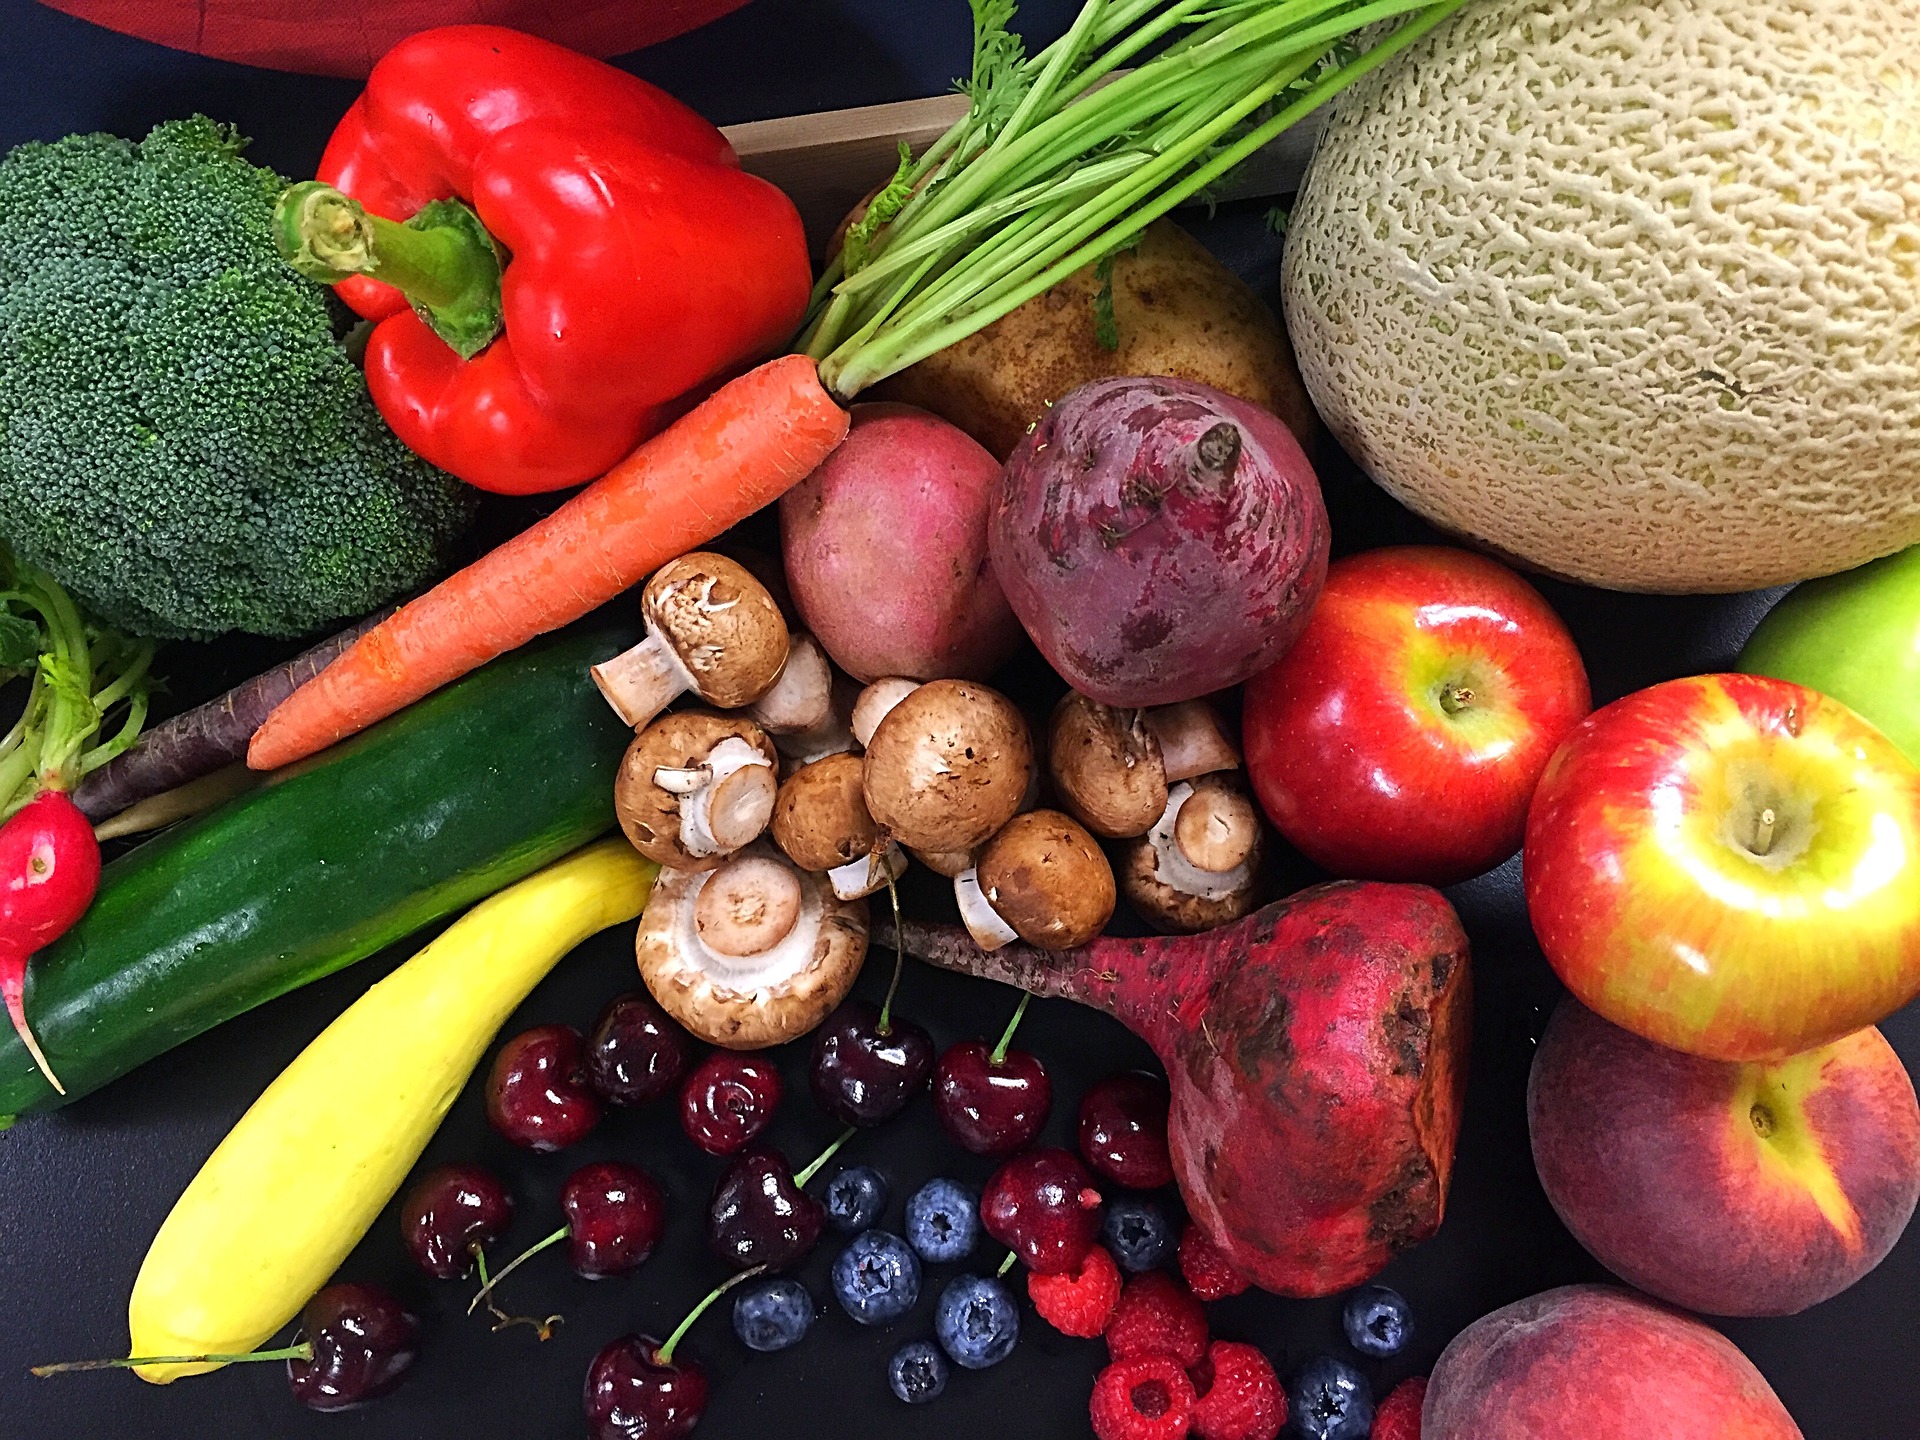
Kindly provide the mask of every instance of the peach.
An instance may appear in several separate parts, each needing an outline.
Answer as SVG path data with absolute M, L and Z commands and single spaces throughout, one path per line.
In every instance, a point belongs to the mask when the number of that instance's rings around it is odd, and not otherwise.
M 1605 1285 L 1577 1285 L 1545 1292 L 1500 1309 L 1472 1324 L 1449 1344 L 1431 1373 L 1422 1419 L 1421 1440 L 1537 1440 L 1561 1436 L 1583 1440 L 1802 1440 L 1801 1432 L 1759 1372 L 1730 1341 L 1705 1325 L 1644 1297 Z
M 1529 1117 L 1536 1168 L 1551 1203 L 1574 1236 L 1616 1275 L 1655 1296 L 1709 1314 L 1753 1316 L 1792 1314 L 1841 1292 L 1878 1264 L 1892 1248 L 1920 1201 L 1920 1103 L 1896 1053 L 1872 1027 L 1787 1060 L 1745 1063 L 1715 1061 L 1668 1050 L 1618 1028 L 1569 998 L 1556 1012 L 1536 1053 L 1529 1088 Z

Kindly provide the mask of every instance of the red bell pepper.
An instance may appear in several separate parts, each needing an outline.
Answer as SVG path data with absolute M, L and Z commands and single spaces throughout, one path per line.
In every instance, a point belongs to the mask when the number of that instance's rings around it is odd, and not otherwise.
M 744 173 L 722 133 L 662 91 L 611 66 L 508 28 L 464 24 L 419 33 L 387 52 L 330 140 L 316 181 L 293 187 L 280 201 L 279 242 L 296 269 L 333 284 L 358 313 L 376 321 L 366 352 L 371 397 L 402 440 L 427 459 L 483 489 L 522 494 L 581 483 L 599 475 L 684 408 L 688 395 L 775 351 L 790 338 L 806 307 L 811 277 L 801 219 L 778 188 Z

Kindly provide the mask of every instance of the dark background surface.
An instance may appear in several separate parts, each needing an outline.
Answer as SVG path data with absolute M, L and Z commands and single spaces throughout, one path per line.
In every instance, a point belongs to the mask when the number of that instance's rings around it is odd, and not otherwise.
M 659 1174 L 677 1205 L 661 1252 L 634 1277 L 588 1285 L 551 1254 L 522 1271 L 508 1296 L 520 1309 L 565 1312 L 566 1326 L 543 1347 L 524 1328 L 496 1335 L 461 1316 L 466 1290 L 423 1281 L 404 1263 L 391 1208 L 341 1272 L 390 1284 L 423 1315 L 426 1351 L 396 1395 L 348 1415 L 310 1416 L 290 1400 L 278 1365 L 243 1367 L 157 1389 L 118 1373 L 32 1381 L 28 1363 L 122 1352 L 125 1299 L 149 1239 L 197 1167 L 261 1089 L 349 1002 L 418 945 L 412 943 L 239 1019 L 50 1118 L 26 1119 L 0 1140 L 0 1438 L 357 1436 L 357 1440 L 541 1440 L 580 1436 L 579 1381 L 595 1349 L 627 1328 L 663 1333 L 721 1273 L 704 1252 L 699 1215 L 719 1164 L 693 1151 L 665 1111 L 615 1115 L 577 1151 L 538 1158 L 516 1151 L 489 1131 L 471 1085 L 422 1162 L 474 1157 L 510 1177 L 521 1208 L 505 1254 L 552 1228 L 563 1177 L 584 1160 L 630 1157 Z M 1413 1300 L 1421 1332 L 1406 1355 L 1366 1367 L 1379 1389 L 1428 1368 L 1452 1334 L 1488 1310 L 1546 1287 L 1602 1276 L 1551 1215 L 1528 1158 L 1523 1100 L 1529 1057 L 1559 988 L 1531 942 L 1513 863 L 1451 893 L 1474 939 L 1477 989 L 1474 1068 L 1448 1218 L 1439 1235 L 1383 1275 Z M 829 1239 L 801 1273 L 825 1309 L 808 1341 L 781 1356 L 749 1356 L 716 1311 L 690 1342 L 714 1379 L 703 1437 L 892 1435 L 1029 1437 L 1086 1434 L 1086 1395 L 1105 1348 L 1059 1336 L 1027 1310 L 1021 1345 L 1001 1367 L 957 1376 L 940 1402 L 910 1411 L 885 1391 L 884 1360 L 900 1342 L 931 1334 L 932 1297 L 953 1267 L 933 1267 L 920 1306 L 889 1332 L 860 1330 L 828 1298 Z M 200 109 L 255 136 L 254 160 L 306 176 L 357 85 L 209 62 L 110 34 L 20 0 L 0 0 L 0 147 L 92 128 L 137 135 L 161 120 Z M 758 0 L 707 29 L 621 62 L 723 123 L 936 93 L 967 66 L 966 7 L 958 0 Z M 1773 1383 L 1811 1440 L 1895 1440 L 1920 1434 L 1920 1241 L 1913 1237 L 1851 1291 L 1799 1318 L 1723 1325 Z M 1547 585 L 1586 653 L 1597 703 L 1666 677 L 1725 666 L 1772 596 L 1652 600 Z M 1149 1059 L 1119 1025 L 1062 1001 L 1036 1003 L 1021 1038 L 1052 1067 L 1057 1101 L 1047 1137 L 1066 1144 L 1079 1094 L 1099 1075 Z M 855 1139 L 844 1158 L 878 1163 L 895 1185 L 885 1224 L 898 1229 L 905 1195 L 935 1173 L 980 1182 L 990 1167 L 945 1143 L 923 1097 L 900 1121 Z M 1343 1354 L 1336 1301 L 1293 1302 L 1252 1294 L 1211 1308 L 1215 1334 L 1260 1343 L 1285 1370 L 1320 1350 Z M 506 1033 L 555 1019 L 586 1027 L 607 997 L 634 984 L 628 926 L 586 945 L 535 992 Z M 899 1005 L 944 1043 L 997 1033 L 1013 1005 L 1009 992 L 909 965 Z M 1421 526 L 1359 478 L 1327 475 L 1337 551 L 1424 536 Z M 1253 205 L 1195 228 L 1273 300 L 1278 250 Z M 200 699 L 267 653 L 246 645 L 169 651 L 174 704 Z M 789 1098 L 771 1134 L 800 1165 L 835 1133 L 805 1093 L 803 1049 L 785 1056 Z M 1065 20 L 1067 0 L 1028 0 L 1022 19 L 1030 35 L 1051 37 Z M 1909 1010 L 1882 1027 L 1911 1065 L 1920 1055 L 1920 1016 Z M 874 964 L 861 985 L 877 998 L 886 966 Z M 908 896 L 930 910 L 939 896 L 923 886 Z M 1581 1436 L 1580 1416 L 1568 1414 L 1564 1437 Z

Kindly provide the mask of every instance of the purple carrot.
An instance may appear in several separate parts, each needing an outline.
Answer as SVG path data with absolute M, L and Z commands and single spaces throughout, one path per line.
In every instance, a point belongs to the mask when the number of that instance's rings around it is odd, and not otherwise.
M 100 822 L 147 798 L 167 792 L 244 759 L 253 733 L 273 710 L 299 686 L 322 671 L 391 611 L 386 609 L 342 633 L 322 641 L 296 657 L 246 681 L 217 698 L 147 730 L 135 745 L 87 777 L 71 797 L 88 820 Z

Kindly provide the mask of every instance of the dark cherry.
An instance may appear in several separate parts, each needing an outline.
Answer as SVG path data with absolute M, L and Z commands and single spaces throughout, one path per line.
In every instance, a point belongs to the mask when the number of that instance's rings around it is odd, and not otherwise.
M 671 1094 L 692 1058 L 692 1039 L 648 994 L 637 992 L 618 995 L 603 1009 L 587 1041 L 587 1074 L 593 1089 L 606 1102 L 622 1106 L 638 1106 Z
M 619 1162 L 597 1162 L 582 1167 L 570 1174 L 561 1191 L 561 1207 L 568 1224 L 568 1243 L 572 1268 L 584 1278 L 597 1279 L 630 1272 L 648 1259 L 664 1232 L 668 1195 L 658 1181 L 637 1167 Z
M 1101 1224 L 1101 1197 L 1094 1187 L 1093 1177 L 1072 1153 L 1059 1148 L 1043 1148 L 1020 1155 L 1002 1165 L 988 1180 L 979 1205 L 982 1224 L 990 1236 L 1013 1251 L 1031 1270 L 1041 1274 L 1065 1273 L 1077 1269 L 1095 1242 Z
M 385 1290 L 365 1283 L 341 1283 L 324 1288 L 308 1302 L 301 1314 L 301 1334 L 314 1351 L 311 1359 L 287 1359 L 288 1383 L 296 1399 L 316 1411 L 339 1411 L 381 1396 L 397 1386 L 416 1358 L 419 1321 Z
M 491 1172 L 475 1164 L 443 1164 L 425 1173 L 406 1191 L 401 1210 L 402 1239 L 408 1253 L 418 1267 L 431 1277 L 448 1281 L 464 1277 L 473 1271 L 476 1251 L 491 1245 L 503 1235 L 511 1222 L 515 1201 L 504 1183 Z
M 776 1271 L 791 1266 L 809 1253 L 817 1242 L 827 1219 L 823 1204 L 801 1189 L 784 1157 L 773 1151 L 755 1151 L 734 1160 L 722 1174 L 713 1193 L 708 1216 L 708 1238 L 711 1249 L 720 1259 L 741 1270 L 763 1265 Z
M 630 1333 L 607 1344 L 593 1359 L 586 1376 L 583 1399 L 591 1440 L 678 1440 L 692 1432 L 703 1415 L 708 1400 L 708 1384 L 703 1367 L 689 1359 L 661 1360 L 659 1341 Z
M 953 1045 L 941 1056 L 933 1077 L 933 1106 L 941 1126 L 956 1143 L 974 1154 L 996 1157 L 1007 1156 L 1030 1145 L 1050 1114 L 1051 1084 L 1043 1063 L 1030 1052 L 1009 1048 L 997 1064 L 986 1042 L 971 1041 Z
M 707 1057 L 687 1078 L 680 1092 L 682 1129 L 698 1147 L 710 1154 L 722 1156 L 739 1153 L 771 1123 L 783 1093 L 779 1071 L 768 1058 L 760 1054 L 718 1050 Z
M 893 1014 L 885 1034 L 880 1029 L 881 1011 L 862 1001 L 845 1001 L 816 1030 L 811 1054 L 810 1085 L 816 1100 L 823 1109 L 846 1124 L 863 1127 L 878 1125 L 898 1114 L 927 1081 L 935 1060 L 931 1036 L 922 1028 Z
M 536 1150 L 551 1151 L 580 1141 L 595 1127 L 601 1115 L 601 1104 L 585 1080 L 583 1038 L 574 1027 L 556 1024 L 533 1028 L 510 1039 L 497 1054 L 486 1085 L 486 1114 L 493 1127 L 510 1141 Z
M 1169 1090 L 1164 1080 L 1141 1072 L 1125 1072 L 1099 1081 L 1086 1093 L 1079 1110 L 1078 1144 L 1082 1157 L 1100 1177 L 1131 1189 L 1153 1189 L 1172 1183 L 1173 1173 L 1168 1144 Z

